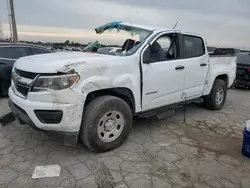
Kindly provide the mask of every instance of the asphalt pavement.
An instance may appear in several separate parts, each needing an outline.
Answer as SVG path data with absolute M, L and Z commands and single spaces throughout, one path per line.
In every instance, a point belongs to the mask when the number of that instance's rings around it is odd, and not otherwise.
M 50 188 L 54 187 L 67 188 L 141 188 L 153 187 L 160 188 L 178 188 L 182 187 L 189 188 L 250 188 L 250 160 L 241 155 L 242 133 L 245 121 L 250 119 L 250 90 L 244 90 L 230 89 L 228 93 L 228 98 L 224 108 L 219 111 L 212 111 L 204 109 L 201 104 L 191 104 L 187 106 L 186 122 L 183 121 L 183 113 L 182 109 L 176 111 L 174 117 L 159 119 L 155 117 L 135 120 L 132 132 L 127 142 L 114 151 L 98 154 L 89 151 L 80 143 L 75 147 L 65 147 L 53 141 L 43 134 L 15 121 L 5 126 L 0 126 L 0 188 L 19 188 Z M 46 167 L 51 164 L 50 169 L 55 166 L 58 174 L 52 177 L 45 177 L 35 176 L 33 170 Z M 0 116 L 9 112 L 6 98 L 0 100 Z

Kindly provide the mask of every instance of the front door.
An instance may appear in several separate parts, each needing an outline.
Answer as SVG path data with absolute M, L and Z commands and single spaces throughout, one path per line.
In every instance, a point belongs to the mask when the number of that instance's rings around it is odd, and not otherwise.
M 184 70 L 184 60 L 178 58 L 180 54 L 177 47 L 178 45 L 178 35 L 175 33 L 166 33 L 158 36 L 152 41 L 150 46 L 148 45 L 142 53 L 142 62 L 143 82 L 142 105 L 142 109 L 145 110 L 151 109 L 175 103 L 181 101 L 185 75 Z

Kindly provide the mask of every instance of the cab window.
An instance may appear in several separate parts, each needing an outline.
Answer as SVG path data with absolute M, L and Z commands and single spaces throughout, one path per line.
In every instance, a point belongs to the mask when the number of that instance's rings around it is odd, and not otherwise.
M 187 35 L 183 35 L 184 39 L 185 58 L 192 58 L 201 56 L 205 54 L 205 47 L 203 39 L 199 37 L 195 36 Z
M 179 56 L 177 48 L 177 38 L 176 34 L 166 34 L 157 38 L 154 42 L 144 53 L 144 59 L 149 62 L 151 63 L 165 61 L 173 60 L 178 58 Z

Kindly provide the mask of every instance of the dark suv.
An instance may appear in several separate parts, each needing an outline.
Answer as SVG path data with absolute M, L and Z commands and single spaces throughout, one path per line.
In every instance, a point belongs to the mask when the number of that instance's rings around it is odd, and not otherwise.
M 16 60 L 21 57 L 32 55 L 40 54 L 51 53 L 52 51 L 44 47 L 40 46 L 18 43 L 7 43 L 5 42 L 1 43 L 0 41 L 0 96 L 6 96 L 8 93 L 8 88 L 10 87 L 11 83 L 11 73 L 13 65 Z
M 250 87 L 250 54 L 244 53 L 237 55 L 237 65 L 236 78 L 234 86 L 239 87 Z

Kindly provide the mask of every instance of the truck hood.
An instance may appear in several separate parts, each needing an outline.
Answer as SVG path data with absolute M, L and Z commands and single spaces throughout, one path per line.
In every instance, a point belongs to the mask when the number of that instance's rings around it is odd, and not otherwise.
M 119 58 L 119 56 L 106 55 L 93 53 L 79 52 L 59 52 L 57 53 L 43 54 L 24 57 L 17 60 L 14 65 L 15 68 L 29 72 L 42 73 L 55 73 L 62 68 L 68 65 L 74 64 L 77 63 L 84 63 L 91 62 L 91 63 L 103 61 L 107 60 Z

